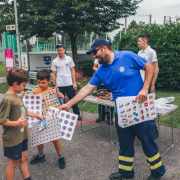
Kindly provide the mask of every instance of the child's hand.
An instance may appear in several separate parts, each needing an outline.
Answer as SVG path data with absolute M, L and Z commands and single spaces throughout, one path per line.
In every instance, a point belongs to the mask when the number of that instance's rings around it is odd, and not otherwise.
M 22 128 L 26 126 L 26 119 L 21 117 L 17 120 L 17 126 Z
M 63 102 L 64 100 L 64 96 L 61 92 L 57 92 L 56 95 L 56 96 L 61 98 Z
M 37 114 L 37 118 L 41 120 L 42 121 L 44 121 L 44 116 L 42 115 Z
M 23 96 L 26 94 L 23 90 L 20 94 Z

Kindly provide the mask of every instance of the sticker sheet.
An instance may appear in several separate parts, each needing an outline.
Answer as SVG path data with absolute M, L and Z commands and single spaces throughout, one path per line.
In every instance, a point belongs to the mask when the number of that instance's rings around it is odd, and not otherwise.
M 59 119 L 61 128 L 61 138 L 68 140 L 71 140 L 73 135 L 73 134 L 76 124 L 78 116 L 78 115 L 65 111 L 59 111 L 59 109 L 52 107 L 50 107 L 48 112 L 47 115 L 48 117 L 49 115 L 52 116 L 57 114 L 59 115 Z
M 23 101 L 23 102 L 27 110 L 31 111 L 37 114 L 42 114 L 42 96 L 41 94 L 37 95 L 33 94 L 26 94 L 22 97 Z M 27 116 L 27 119 L 29 128 L 33 127 L 32 126 L 35 122 L 39 121 L 39 119 L 32 117 Z
M 76 124 L 78 116 L 78 115 L 70 113 L 66 111 L 60 111 L 59 117 L 61 118 L 59 119 L 61 124 L 61 138 L 63 138 L 67 140 L 71 140 L 73 135 L 73 134 Z
M 58 97 L 56 95 L 56 91 L 57 90 L 53 89 L 52 90 L 42 93 L 42 109 L 43 115 L 46 115 L 50 106 L 52 106 L 57 108 L 61 105 L 60 104 Z
M 146 98 L 144 103 L 139 104 L 138 101 L 136 104 L 135 101 L 136 96 L 122 97 L 117 98 L 116 102 L 118 115 L 118 122 L 119 126 L 123 128 L 137 124 L 143 122 L 143 121 L 152 120 L 156 117 L 155 98 L 155 93 L 150 93 L 152 94 L 148 94 Z
M 58 114 L 54 114 L 53 116 L 47 116 L 46 115 L 47 125 L 42 131 L 38 131 L 38 122 L 37 122 L 32 125 L 31 136 L 31 147 L 32 147 L 49 142 L 60 138 L 61 137 L 61 133 L 60 120 Z

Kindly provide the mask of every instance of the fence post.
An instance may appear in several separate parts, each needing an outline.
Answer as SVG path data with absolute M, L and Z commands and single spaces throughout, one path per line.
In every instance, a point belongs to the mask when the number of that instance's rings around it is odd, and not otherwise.
M 21 56 L 20 42 L 19 31 L 18 22 L 17 11 L 17 7 L 16 0 L 14 0 L 14 4 L 15 18 L 15 22 L 16 30 L 17 40 L 18 54 L 19 67 L 21 68 L 22 67 Z

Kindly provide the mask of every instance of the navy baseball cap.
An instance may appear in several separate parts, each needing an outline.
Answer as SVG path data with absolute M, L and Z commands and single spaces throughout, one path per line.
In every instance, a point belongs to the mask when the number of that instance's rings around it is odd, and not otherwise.
M 65 46 L 63 44 L 59 44 L 55 46 L 57 47 L 55 48 L 62 47 L 65 49 Z
M 91 49 L 86 52 L 86 54 L 90 54 L 94 51 L 96 47 L 104 45 L 111 45 L 112 47 L 112 45 L 111 41 L 105 41 L 107 40 L 100 38 L 102 39 L 95 39 L 92 45 L 91 44 Z

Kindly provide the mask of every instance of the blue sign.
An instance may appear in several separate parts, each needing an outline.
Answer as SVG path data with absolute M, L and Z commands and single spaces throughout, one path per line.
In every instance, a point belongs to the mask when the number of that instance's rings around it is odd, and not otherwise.
M 51 56 L 44 56 L 44 62 L 47 66 L 48 65 L 51 63 Z

